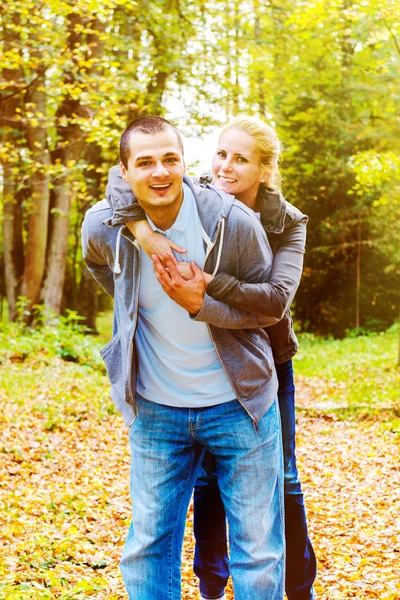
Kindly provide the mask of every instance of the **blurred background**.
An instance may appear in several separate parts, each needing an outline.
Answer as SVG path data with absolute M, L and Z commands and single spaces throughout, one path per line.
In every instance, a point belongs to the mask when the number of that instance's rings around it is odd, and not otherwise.
M 81 263 L 80 227 L 85 211 L 104 196 L 108 169 L 118 162 L 118 139 L 125 124 L 141 114 L 160 114 L 174 121 L 184 133 L 189 174 L 198 174 L 210 165 L 219 127 L 237 112 L 258 115 L 276 128 L 284 145 L 282 164 L 284 196 L 310 217 L 304 275 L 294 306 L 297 330 L 333 337 L 388 329 L 398 319 L 400 302 L 400 135 L 399 96 L 400 29 L 396 4 L 390 0 L 228 1 L 128 0 L 12 0 L 0 16 L 0 124 L 1 128 L 0 175 L 2 233 L 0 238 L 1 320 L 18 319 L 31 323 L 38 306 L 59 315 L 69 309 L 82 315 L 87 326 L 96 330 L 96 314 L 111 307 Z

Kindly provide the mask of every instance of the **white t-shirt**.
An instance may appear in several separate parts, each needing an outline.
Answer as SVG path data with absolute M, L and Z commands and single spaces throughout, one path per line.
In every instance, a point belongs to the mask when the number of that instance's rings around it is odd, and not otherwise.
M 153 272 L 152 260 L 141 250 L 141 279 L 139 295 L 139 309 L 138 322 L 135 340 L 138 358 L 137 392 L 147 400 L 170 406 L 191 408 L 211 406 L 233 400 L 235 395 L 218 358 L 206 323 L 193 321 L 187 311 L 174 302 L 163 290 Z M 176 254 L 178 260 L 194 261 L 200 268 L 204 268 L 205 252 L 202 234 L 202 227 L 194 197 L 189 187 L 184 183 L 184 200 L 174 225 L 164 233 L 172 240 L 186 249 L 187 253 L 183 255 Z M 159 231 L 149 219 L 152 229 Z

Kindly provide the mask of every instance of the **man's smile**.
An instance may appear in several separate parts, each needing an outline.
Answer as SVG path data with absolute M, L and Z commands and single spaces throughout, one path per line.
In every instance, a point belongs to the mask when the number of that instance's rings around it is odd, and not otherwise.
M 167 192 L 172 185 L 172 183 L 167 183 L 163 184 L 153 184 L 149 186 L 152 190 L 159 194 L 164 194 L 162 193 Z

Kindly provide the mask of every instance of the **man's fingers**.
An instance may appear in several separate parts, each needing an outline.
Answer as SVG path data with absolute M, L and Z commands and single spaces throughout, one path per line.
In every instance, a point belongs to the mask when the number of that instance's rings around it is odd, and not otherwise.
M 154 254 L 152 255 L 153 265 L 153 269 L 157 279 L 165 291 L 170 290 L 171 288 L 171 277 L 169 273 L 165 268 L 158 256 Z
M 162 259 L 163 264 L 168 271 L 172 279 L 176 282 L 178 282 L 182 280 L 182 278 L 177 268 L 177 263 L 176 263 L 172 260 L 170 256 L 163 252 Z

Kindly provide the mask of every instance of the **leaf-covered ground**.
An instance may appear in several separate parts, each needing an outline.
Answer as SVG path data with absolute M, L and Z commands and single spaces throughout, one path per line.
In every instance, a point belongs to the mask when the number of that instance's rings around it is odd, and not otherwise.
M 126 430 L 109 401 L 107 380 L 96 362 L 87 358 L 81 365 L 73 351 L 55 342 L 51 353 L 28 341 L 24 352 L 17 351 L 17 345 L 6 352 L 0 366 L 0 525 L 1 533 L 0 599 L 68 600 L 90 598 L 113 600 L 127 599 L 118 569 L 118 562 L 128 525 L 130 508 L 128 489 L 129 457 Z M 399 400 L 374 409 L 369 401 L 369 411 L 350 409 L 332 393 L 330 401 L 325 405 L 327 389 L 337 390 L 335 379 L 311 377 L 298 361 L 298 453 L 309 518 L 309 524 L 319 563 L 318 579 L 316 583 L 317 599 L 328 600 L 351 598 L 400 599 L 400 516 L 399 437 L 397 431 Z M 197 583 L 191 569 L 193 542 L 189 511 L 183 559 L 183 596 L 185 600 L 198 598 Z M 388 375 L 397 382 L 398 372 L 393 368 Z

